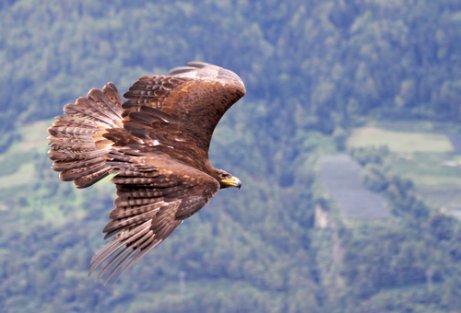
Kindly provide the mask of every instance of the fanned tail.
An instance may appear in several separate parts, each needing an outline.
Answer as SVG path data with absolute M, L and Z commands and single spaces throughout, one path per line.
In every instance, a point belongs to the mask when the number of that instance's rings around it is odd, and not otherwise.
M 104 137 L 108 130 L 122 127 L 122 106 L 120 97 L 116 87 L 113 83 L 107 83 L 102 90 L 91 89 L 86 97 L 79 97 L 74 104 L 69 104 L 64 107 L 64 115 L 57 118 L 56 122 L 48 130 L 50 135 L 48 138 L 50 147 L 49 156 L 53 163 L 53 169 L 60 172 L 60 179 L 64 181 L 73 181 L 78 188 L 84 188 L 90 186 L 110 173 L 111 167 L 106 162 L 106 157 L 111 149 L 113 142 Z

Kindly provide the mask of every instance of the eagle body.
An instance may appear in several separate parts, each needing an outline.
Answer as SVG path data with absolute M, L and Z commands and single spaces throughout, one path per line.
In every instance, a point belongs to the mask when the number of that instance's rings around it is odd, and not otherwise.
M 89 273 L 101 268 L 98 278 L 104 276 L 106 283 L 127 269 L 150 250 L 159 244 L 185 219 L 200 210 L 221 188 L 240 187 L 240 181 L 225 171 L 213 167 L 208 159 L 208 149 L 214 129 L 225 112 L 246 93 L 241 79 L 234 73 L 218 66 L 201 62 L 189 62 L 187 66 L 175 68 L 167 75 L 153 76 L 144 76 L 134 83 L 124 95 L 125 101 L 121 99 L 115 85 L 109 82 L 101 90 L 91 89 L 86 97 L 80 97 L 74 103 L 64 106 L 64 115 L 60 116 L 49 129 L 50 158 L 62 181 L 72 181 L 79 189 L 90 186 L 109 174 L 115 174 L 113 181 L 116 186 L 117 196 L 109 216 L 110 220 L 103 230 L 105 237 L 110 239 L 92 259 Z

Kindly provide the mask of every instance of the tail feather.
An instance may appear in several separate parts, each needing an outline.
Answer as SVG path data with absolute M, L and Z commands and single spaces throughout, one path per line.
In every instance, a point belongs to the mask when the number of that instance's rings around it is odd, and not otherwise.
M 50 145 L 52 149 L 61 149 L 61 150 L 74 148 L 75 147 L 79 147 L 80 150 L 92 150 L 94 147 L 94 142 L 92 139 L 84 138 L 74 138 L 58 137 L 54 137 L 52 144 L 50 141 Z
M 57 126 L 77 126 L 89 128 L 98 127 L 99 123 L 83 116 L 71 115 L 65 115 L 58 118 L 60 119 L 56 121 L 54 125 Z
M 67 125 L 69 126 L 52 126 L 52 127 L 48 129 L 50 135 L 51 135 L 55 137 L 76 138 L 89 138 L 93 133 L 95 128 L 86 128 L 86 127 Z
M 85 160 L 81 160 L 77 163 L 74 162 L 76 161 L 67 161 L 61 160 L 53 162 L 53 167 L 52 165 L 53 170 L 60 172 L 62 172 L 66 170 L 74 169 L 82 167 L 90 167 L 96 164 L 97 163 L 103 162 L 106 160 L 102 157 L 98 157 L 93 159 Z
M 101 113 L 114 121 L 116 121 L 121 118 L 121 112 L 118 112 L 118 110 L 114 108 L 114 105 L 109 105 L 110 101 L 111 101 L 109 97 L 107 97 L 104 93 L 97 89 L 91 89 L 88 95 L 89 98 L 98 104 L 97 108 L 99 108 Z
M 111 167 L 107 166 L 104 162 L 98 162 L 100 163 L 93 164 L 89 167 L 82 167 L 69 169 L 61 172 L 60 174 L 60 178 L 64 181 L 71 181 L 82 177 L 85 176 L 99 172 L 106 169 Z
M 79 97 L 74 104 L 69 104 L 64 107 L 64 113 L 69 115 L 82 116 L 89 120 L 92 120 L 100 123 L 103 125 L 111 126 L 115 126 L 115 122 L 111 120 L 111 118 L 100 112 L 101 108 L 98 108 L 98 103 L 86 98 Z
M 64 107 L 64 115 L 57 118 L 55 122 L 48 130 L 50 136 L 48 137 L 50 146 L 49 157 L 53 162 L 52 168 L 60 173 L 60 179 L 64 181 L 73 181 L 76 186 L 80 188 L 88 187 L 109 174 L 112 167 L 106 163 L 106 158 L 112 147 L 113 142 L 104 136 L 111 129 L 122 128 L 122 108 L 120 96 L 114 84 L 109 83 L 101 90 L 91 89 L 86 97 L 79 97 L 73 104 L 69 104 Z

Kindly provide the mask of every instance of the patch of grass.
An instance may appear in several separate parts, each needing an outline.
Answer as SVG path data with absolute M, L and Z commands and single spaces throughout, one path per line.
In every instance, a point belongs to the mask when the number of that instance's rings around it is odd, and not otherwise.
M 422 187 L 417 187 L 416 190 L 421 197 L 429 206 L 443 210 L 452 211 L 461 211 L 461 194 L 459 188 L 442 188 L 442 189 Z
M 25 125 L 20 127 L 21 140 L 15 145 L 12 148 L 13 151 L 24 152 L 37 152 L 44 153 L 48 150 L 47 141 L 48 133 L 47 128 L 52 124 L 52 120 L 44 120 Z
M 5 176 L 11 175 L 18 171 L 20 167 L 26 163 L 30 163 L 34 161 L 36 156 L 34 153 L 13 153 L 9 152 L 0 156 L 0 161 L 2 165 L 0 168 L 0 177 Z
M 418 153 L 409 158 L 402 158 L 394 155 L 389 163 L 393 171 L 397 174 L 412 181 L 415 185 L 416 191 L 423 201 L 433 208 L 442 209 L 449 211 L 457 210 L 461 210 L 461 166 L 456 166 L 450 165 L 459 163 L 453 155 L 447 154 L 438 154 Z
M 46 158 L 46 152 L 48 148 L 47 143 L 47 128 L 52 122 L 48 120 L 45 120 L 29 124 L 21 127 L 20 130 L 20 139 L 16 142 L 4 153 L 0 155 L 0 161 L 3 165 L 0 169 L 0 188 L 4 188 L 5 186 L 25 184 L 32 182 L 35 174 L 36 174 L 33 168 L 37 161 Z
M 32 184 L 35 179 L 35 168 L 33 163 L 24 163 L 19 167 L 17 171 L 12 174 L 7 175 L 0 177 L 0 188 L 7 188 L 21 185 Z
M 449 139 L 446 135 L 433 133 L 419 132 L 406 132 L 389 130 L 375 127 L 362 127 L 353 130 L 347 142 L 347 147 L 352 148 L 387 146 L 391 152 L 402 153 L 430 152 L 431 153 L 444 153 L 453 151 L 453 147 Z
M 392 158 L 390 163 L 394 171 L 404 177 L 413 180 L 416 186 L 429 188 L 428 187 L 439 189 L 446 189 L 461 188 L 461 166 L 450 166 L 450 160 L 454 156 L 442 154 L 415 154 L 410 158 L 402 158 L 395 156 Z

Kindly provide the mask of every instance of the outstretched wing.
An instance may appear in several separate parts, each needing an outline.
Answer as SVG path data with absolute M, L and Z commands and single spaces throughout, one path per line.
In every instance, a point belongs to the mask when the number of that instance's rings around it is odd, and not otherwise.
M 202 156 L 207 156 L 210 141 L 214 130 L 221 117 L 232 105 L 245 94 L 245 88 L 241 79 L 234 73 L 218 66 L 200 62 L 190 62 L 187 66 L 175 68 L 166 76 L 148 76 L 142 77 L 130 87 L 128 92 L 123 96 L 128 100 L 123 104 L 125 120 L 125 128 L 138 136 L 148 138 L 158 145 L 174 147 L 181 142 L 186 142 Z M 156 123 L 151 123 L 142 116 L 147 112 L 154 114 L 159 111 L 164 114 L 164 124 L 160 127 Z M 175 120 L 175 125 L 168 124 L 168 119 Z M 167 134 L 175 134 L 165 136 L 165 132 L 161 129 L 168 129 Z
M 94 272 L 99 267 L 103 265 L 98 277 L 104 276 L 106 283 L 138 260 L 151 249 L 161 243 L 183 220 L 196 212 L 204 206 L 219 189 L 219 183 L 212 177 L 196 169 L 173 160 L 166 155 L 144 156 L 133 157 L 127 154 L 114 152 L 109 155 L 112 160 L 108 162 L 118 173 L 113 180 L 117 188 L 117 198 L 115 202 L 115 207 L 110 213 L 110 221 L 104 229 L 105 238 L 113 238 L 93 257 L 90 267 L 90 272 Z

